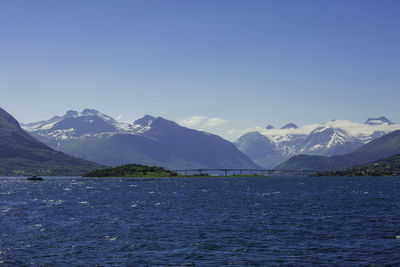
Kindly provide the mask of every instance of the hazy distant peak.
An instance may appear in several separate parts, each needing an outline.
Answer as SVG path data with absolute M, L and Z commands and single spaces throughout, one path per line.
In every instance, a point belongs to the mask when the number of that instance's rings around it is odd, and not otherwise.
M 82 114 L 87 115 L 100 114 L 100 112 L 94 109 L 84 109 L 82 112 Z
M 76 110 L 71 110 L 67 111 L 63 118 L 74 118 L 86 116 L 94 116 L 101 117 L 103 120 L 108 121 L 114 121 L 114 119 L 113 118 L 98 111 L 94 109 L 85 109 L 81 112 L 75 111 Z M 53 118 L 52 119 L 52 120 L 62 118 L 57 116 Z
M 156 118 L 150 115 L 148 115 L 146 114 L 145 116 L 135 121 L 134 124 L 145 126 L 148 126 L 152 124 L 152 123 Z
M 299 127 L 295 124 L 293 123 L 289 123 L 285 125 L 280 129 L 296 129 Z
M 382 117 L 372 118 L 368 118 L 365 123 L 365 124 L 370 125 L 381 125 L 388 124 L 386 125 L 391 125 L 395 124 L 384 116 L 380 116 Z
M 273 129 L 275 128 L 271 125 L 267 125 L 269 126 L 266 126 L 266 129 L 270 130 L 268 129 Z
M 176 126 L 183 127 L 181 126 L 174 121 L 166 119 L 162 117 L 158 117 L 154 118 L 153 116 L 152 125 L 155 125 L 163 127 L 167 126 L 167 125 L 172 126 Z
M 259 132 L 255 131 L 254 132 L 250 132 L 246 133 L 239 138 L 239 139 L 235 141 L 237 142 L 245 139 L 253 139 L 260 138 L 264 138 L 266 137 Z
M 74 110 L 70 110 L 66 112 L 65 117 L 74 117 L 78 116 L 78 112 Z

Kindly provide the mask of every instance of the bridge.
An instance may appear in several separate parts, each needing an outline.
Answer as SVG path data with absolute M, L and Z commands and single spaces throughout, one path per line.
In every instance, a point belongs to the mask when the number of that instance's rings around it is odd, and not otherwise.
M 199 175 L 199 176 L 207 174 L 212 174 L 217 176 L 240 175 L 255 175 L 262 176 L 283 175 L 308 175 L 313 174 L 319 172 L 314 170 L 306 171 L 308 170 L 290 170 L 268 169 L 245 169 L 231 168 L 233 169 L 225 168 L 204 168 L 200 169 L 186 169 L 172 170 L 175 172 L 182 175 Z

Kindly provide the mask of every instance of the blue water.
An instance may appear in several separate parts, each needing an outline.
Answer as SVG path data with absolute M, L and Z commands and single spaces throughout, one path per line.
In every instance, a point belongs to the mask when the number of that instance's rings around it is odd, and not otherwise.
M 48 178 L 43 182 L 26 181 L 21 178 L 10 178 L 0 181 L 0 266 L 60 266 L 64 265 L 75 266 L 127 266 L 216 266 L 227 265 L 248 266 L 283 265 L 400 265 L 400 177 L 362 178 L 191 178 L 167 179 L 151 181 L 131 181 L 116 179 L 87 179 L 67 177 L 63 178 Z

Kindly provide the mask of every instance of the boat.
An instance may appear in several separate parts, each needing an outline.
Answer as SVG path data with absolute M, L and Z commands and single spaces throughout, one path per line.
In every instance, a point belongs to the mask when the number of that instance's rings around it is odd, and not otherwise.
M 34 175 L 34 176 L 29 177 L 25 180 L 34 181 L 41 181 L 45 180 L 41 177 L 37 176 Z

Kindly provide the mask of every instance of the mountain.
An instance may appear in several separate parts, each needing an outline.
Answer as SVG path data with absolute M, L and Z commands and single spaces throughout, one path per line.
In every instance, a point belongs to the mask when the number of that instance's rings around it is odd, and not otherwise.
M 303 143 L 301 148 L 297 153 L 306 153 L 310 155 L 322 155 L 327 156 L 345 154 L 350 152 L 362 146 L 364 144 L 359 139 L 351 135 L 343 129 L 331 127 L 319 127 L 311 132 L 306 138 Z
M 264 152 L 260 151 L 255 156 L 250 149 L 253 146 L 249 144 L 255 141 L 246 134 L 240 137 L 235 143 L 239 149 L 248 156 L 255 162 L 265 168 L 273 168 L 287 160 L 291 157 L 302 154 L 308 155 L 329 156 L 343 155 L 351 152 L 369 142 L 396 130 L 400 130 L 400 124 L 394 124 L 384 117 L 377 118 L 369 118 L 366 123 L 354 123 L 350 121 L 342 120 L 334 120 L 320 124 L 313 124 L 295 128 L 289 124 L 284 126 L 283 129 L 268 129 L 256 128 L 255 131 L 267 138 L 272 144 L 273 149 L 265 149 Z M 249 143 L 245 146 L 240 146 L 239 143 Z
M 0 175 L 31 175 L 35 174 L 42 175 L 79 175 L 99 167 L 97 164 L 69 156 L 63 153 L 54 150 L 34 138 L 22 129 L 17 121 L 7 112 L 0 108 Z
M 289 123 L 285 125 L 280 129 L 296 129 L 299 127 L 295 124 L 293 123 Z
M 275 128 L 271 125 L 270 125 L 266 126 L 267 131 L 268 130 L 273 129 Z
M 373 118 L 368 118 L 365 123 L 365 124 L 370 125 L 391 125 L 395 124 L 386 118 L 387 117 L 382 116 L 381 117 Z
M 53 117 L 51 120 L 28 124 L 24 126 L 27 131 L 50 146 L 65 153 L 101 164 L 112 166 L 130 163 L 161 166 L 171 169 L 190 168 L 255 168 L 259 167 L 230 142 L 216 135 L 183 127 L 172 121 L 159 117 L 154 117 L 147 115 L 131 124 L 118 122 L 112 118 L 95 110 L 86 110 L 81 112 L 69 111 L 63 116 Z
M 271 168 L 277 165 L 283 158 L 277 150 L 273 142 L 263 135 L 258 132 L 251 132 L 246 134 L 241 137 L 234 143 L 239 150 L 242 151 L 257 164 L 261 166 L 266 162 L 272 163 L 267 167 Z
M 316 174 L 319 176 L 400 176 L 400 154 L 398 154 L 388 158 L 371 163 L 352 168 L 344 170 L 329 172 L 323 172 Z
M 83 136 L 90 136 L 108 132 L 124 131 L 124 127 L 129 127 L 126 125 L 118 122 L 111 117 L 101 113 L 93 109 L 86 109 L 81 112 L 71 110 L 66 112 L 66 114 L 62 116 L 56 116 L 47 121 L 43 121 L 22 125 L 22 126 L 26 131 L 34 133 L 39 136 L 47 138 L 51 140 L 64 140 L 77 139 Z
M 314 170 L 319 170 L 323 171 L 332 170 L 339 170 L 349 168 L 383 159 L 400 153 L 400 129 L 372 141 L 350 153 L 344 155 L 328 157 L 321 156 L 299 155 L 293 157 L 275 168 L 279 169 Z
M 322 155 L 327 156 L 343 154 L 350 152 L 357 148 L 362 146 L 363 142 L 342 129 L 334 127 L 319 127 L 311 131 L 308 135 L 295 131 L 291 131 L 284 135 L 273 135 L 267 136 L 258 132 L 253 132 L 245 134 L 236 141 L 234 143 L 238 148 L 257 164 L 265 168 L 271 169 L 288 159 L 292 156 L 300 154 L 317 155 Z M 289 130 L 296 130 L 296 128 L 292 128 Z

